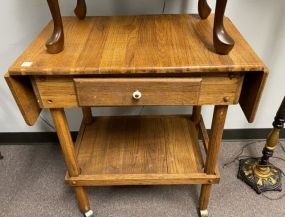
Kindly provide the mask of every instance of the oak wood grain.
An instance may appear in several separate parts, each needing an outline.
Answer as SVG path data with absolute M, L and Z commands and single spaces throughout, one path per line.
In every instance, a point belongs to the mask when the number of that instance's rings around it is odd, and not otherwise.
M 84 213 L 90 210 L 90 205 L 88 196 L 86 191 L 84 187 L 82 186 L 75 186 L 74 189 L 75 193 L 79 206 L 81 212 Z
M 225 18 L 224 25 L 229 33 L 235 41 L 236 45 L 229 55 L 222 56 L 213 52 L 212 37 L 213 21 L 212 15 L 206 20 L 202 20 L 196 15 L 154 15 L 150 16 L 99 17 L 87 17 L 83 22 L 74 17 L 63 17 L 66 35 L 65 40 L 66 49 L 62 52 L 56 55 L 51 55 L 46 52 L 43 43 L 48 36 L 52 28 L 51 22 L 28 48 L 18 59 L 9 70 L 12 75 L 62 75 L 111 74 L 116 75 L 129 74 L 133 75 L 142 74 L 158 74 L 174 73 L 178 74 L 204 72 L 210 73 L 217 72 L 227 72 L 234 71 L 238 72 L 263 71 L 265 67 L 263 63 L 250 47 L 229 19 Z M 22 62 L 29 61 L 33 63 L 31 67 L 22 67 Z
M 225 74 L 221 74 L 210 76 L 206 74 L 199 76 L 180 78 L 91 78 L 75 78 L 75 81 L 86 81 L 80 84 L 81 90 L 76 90 L 73 77 L 53 76 L 33 76 L 36 84 L 35 92 L 39 99 L 41 107 L 46 108 L 60 108 L 62 107 L 69 108 L 81 106 L 110 106 L 118 105 L 120 106 L 135 105 L 222 105 L 237 104 L 244 75 L 237 73 L 233 75 Z M 141 99 L 137 101 L 132 101 L 132 92 L 141 89 L 143 95 Z M 196 85 L 188 85 L 189 81 L 197 81 L 201 79 L 201 89 Z
M 5 73 L 4 77 L 11 91 L 20 111 L 21 111 L 23 117 L 26 123 L 31 126 L 34 125 L 38 118 L 40 114 L 42 109 L 40 107 L 38 103 L 35 95 L 33 91 L 30 79 L 26 76 L 10 76 L 9 73 Z
M 208 148 L 207 152 L 207 156 L 205 168 L 205 172 L 208 174 L 215 174 L 216 163 L 217 161 L 220 148 L 221 144 L 224 126 L 228 108 L 228 106 L 215 106 L 212 122 L 212 125 L 210 135 Z
M 67 120 L 65 114 L 64 109 L 50 109 L 50 110 L 56 130 L 60 143 L 64 156 L 69 175 L 72 176 L 78 176 L 80 173 L 80 168 L 79 168 L 75 153 L 74 145 L 71 136 Z
M 199 129 L 201 134 L 200 135 L 202 136 L 202 140 L 205 152 L 207 153 L 209 145 L 209 138 L 205 125 L 202 115 L 200 118 L 199 125 Z
M 71 136 L 67 120 L 65 114 L 64 109 L 50 109 L 51 114 L 53 119 L 56 130 L 60 143 L 63 153 L 66 165 L 68 170 L 68 174 L 73 177 L 79 176 L 81 172 L 76 158 L 76 154 L 73 142 Z M 86 213 L 90 208 L 89 202 L 88 198 L 87 193 L 85 190 L 82 186 L 75 186 L 74 189 L 79 205 L 81 212 Z
M 93 78 L 74 78 L 78 101 L 79 106 L 126 106 L 130 105 L 134 106 L 145 105 L 188 105 L 197 104 L 199 97 L 202 78 L 138 78 L 134 79 L 124 78 L 109 78 L 103 79 Z M 134 99 L 133 94 L 137 91 L 141 93 L 141 99 Z
M 66 173 L 65 180 L 66 183 L 72 186 L 113 186 L 120 185 L 118 186 L 125 185 L 174 185 L 197 184 L 218 184 L 220 180 L 220 175 L 210 175 L 203 173 L 179 174 L 159 174 L 103 174 L 85 175 L 81 175 L 77 177 L 71 177 Z
M 196 128 L 188 116 L 158 116 L 154 117 L 101 117 L 95 118 L 93 124 L 85 125 L 83 121 L 76 144 L 76 152 L 78 163 L 81 169 L 81 174 L 75 178 L 67 174 L 65 179 L 68 184 L 75 186 L 90 186 L 146 184 L 198 184 L 219 183 L 220 176 L 216 174 L 207 174 L 203 173 L 203 161 L 198 142 L 198 133 Z
M 212 187 L 212 185 L 210 184 L 203 184 L 201 187 L 201 189 L 199 201 L 199 209 L 202 210 L 207 210 L 210 198 Z
M 193 106 L 193 110 L 192 112 L 191 119 L 196 126 L 200 121 L 201 117 L 201 114 L 202 106 Z
M 156 117 L 101 117 L 95 118 L 93 123 L 86 126 L 81 143 L 75 146 L 79 146 L 77 158 L 82 171 L 81 175 L 92 174 L 142 174 L 149 173 L 168 174 L 191 173 L 202 173 L 202 168 L 200 164 L 201 155 L 199 151 L 197 136 L 197 131 L 194 125 L 188 117 L 167 117 L 160 116 Z
M 201 115 L 199 120 L 200 120 L 198 124 L 198 128 L 201 136 L 202 137 L 202 141 L 204 148 L 206 154 L 207 154 L 209 146 L 209 138 L 207 130 L 205 126 L 205 125 L 202 115 Z M 220 174 L 218 166 L 216 166 L 215 173 L 218 176 L 220 176 Z
M 209 141 L 208 145 L 206 144 L 205 145 L 207 155 L 206 159 L 205 168 L 205 173 L 210 174 L 215 174 L 217 169 L 216 168 L 217 161 L 220 148 L 221 144 L 224 127 L 225 122 L 228 108 L 228 106 L 215 106 L 212 122 L 212 124 Z M 199 206 L 200 210 L 204 210 L 207 209 L 209 201 L 211 190 L 211 185 L 209 184 L 203 184 L 201 190 L 200 195 Z M 204 142 L 206 143 L 207 138 L 206 136 Z
M 269 74 L 267 69 L 263 72 L 258 72 L 247 74 L 246 75 L 244 79 L 243 86 L 242 88 L 239 102 L 242 109 L 248 121 L 248 122 L 252 123 L 254 121 L 261 98 L 267 79 L 268 75 Z

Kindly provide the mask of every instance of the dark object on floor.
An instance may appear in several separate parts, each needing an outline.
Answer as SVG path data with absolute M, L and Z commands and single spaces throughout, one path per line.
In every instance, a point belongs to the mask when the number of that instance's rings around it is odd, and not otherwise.
M 0 160 L 2 160 L 4 158 L 1 153 L 0 151 Z
M 279 134 L 280 130 L 284 127 L 285 119 L 285 96 L 283 101 L 276 115 L 275 119 L 273 123 L 273 129 L 268 136 L 267 139 L 266 145 L 263 150 L 263 155 L 260 159 L 258 158 L 249 158 L 240 160 L 240 162 L 238 174 L 238 178 L 245 182 L 251 187 L 259 194 L 266 191 L 282 191 L 282 172 L 280 169 L 269 163 L 269 158 L 273 156 L 273 153 L 278 143 L 279 139 Z

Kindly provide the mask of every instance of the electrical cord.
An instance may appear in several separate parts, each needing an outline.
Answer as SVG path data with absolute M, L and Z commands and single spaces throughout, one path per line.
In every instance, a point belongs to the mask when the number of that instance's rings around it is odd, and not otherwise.
M 237 160 L 242 160 L 240 159 L 251 157 L 251 156 L 242 155 L 246 147 L 247 149 L 247 147 L 252 145 L 258 143 L 260 142 L 255 142 L 257 141 L 253 142 L 243 145 L 243 147 L 242 147 L 240 152 L 233 158 L 234 159 L 229 161 L 229 162 L 223 164 L 223 168 L 224 168 L 230 165 L 236 161 Z
M 164 14 L 166 5 L 166 0 L 164 0 L 162 11 L 162 14 Z
M 55 127 L 43 116 L 42 115 L 41 113 L 40 118 L 48 127 L 54 131 L 55 131 Z

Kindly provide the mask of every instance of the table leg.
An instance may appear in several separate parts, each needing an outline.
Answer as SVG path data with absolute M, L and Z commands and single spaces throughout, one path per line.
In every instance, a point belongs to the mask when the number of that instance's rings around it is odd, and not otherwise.
M 86 1 L 84 0 L 77 0 L 77 4 L 75 9 L 74 12 L 76 16 L 80 19 L 85 19 L 87 11 Z
M 89 201 L 88 196 L 85 189 L 83 187 L 79 186 L 80 187 L 74 187 L 74 192 L 75 190 L 77 200 L 79 201 L 79 205 L 81 212 L 85 213 L 89 211 L 90 209 Z
M 228 107 L 227 105 L 224 105 L 220 106 L 215 106 L 210 136 L 209 145 L 207 153 L 205 168 L 205 173 L 210 174 L 215 174 L 216 163 L 218 158 L 219 149 L 221 144 L 225 121 Z M 211 184 L 203 184 L 201 190 L 199 206 L 201 216 L 207 216 L 207 209 L 209 202 L 210 195 L 212 186 Z
M 216 7 L 214 23 L 214 31 L 213 35 L 214 45 L 216 52 L 220 54 L 228 54 L 234 46 L 235 42 L 227 32 L 224 26 L 224 21 L 223 23 L 224 15 L 227 3 L 227 0 L 216 0 Z
M 64 47 L 64 36 L 62 20 L 61 14 L 59 6 L 58 0 L 47 0 L 50 10 L 53 20 L 54 24 L 54 28 L 53 32 L 51 36 L 46 43 L 47 50 L 49 53 L 54 54 L 58 53 L 62 51 Z
M 72 176 L 78 176 L 80 173 L 80 169 L 77 162 L 75 154 L 74 145 L 71 137 L 70 132 L 64 110 L 64 109 L 59 108 L 61 109 L 50 109 L 55 126 L 60 143 L 64 156 L 68 171 L 69 175 Z M 86 213 L 93 213 L 90 209 L 88 198 L 88 196 L 84 188 L 80 186 L 76 186 L 78 187 L 74 187 L 74 188 L 81 212 L 83 212 L 86 216 Z
M 211 9 L 207 2 L 207 0 L 199 0 L 198 5 L 198 9 L 199 15 L 201 18 L 202 19 L 206 19 L 210 14 L 211 13 Z
M 193 106 L 193 110 L 192 114 L 191 119 L 196 125 L 200 122 L 201 116 L 201 111 L 202 107 L 200 106 Z
M 83 118 L 83 122 L 86 124 L 91 124 L 93 120 L 92 112 L 91 107 L 82 107 Z

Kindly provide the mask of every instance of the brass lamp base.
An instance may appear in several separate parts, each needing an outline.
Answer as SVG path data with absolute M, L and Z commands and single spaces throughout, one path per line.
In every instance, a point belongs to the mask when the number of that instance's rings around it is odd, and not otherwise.
M 266 167 L 258 165 L 261 159 L 257 158 L 246 158 L 248 159 L 243 159 L 239 161 L 239 165 L 238 178 L 245 182 L 247 184 L 251 187 L 259 194 L 266 191 L 282 191 L 282 181 L 281 183 L 282 176 L 282 172 L 280 169 L 269 163 Z

